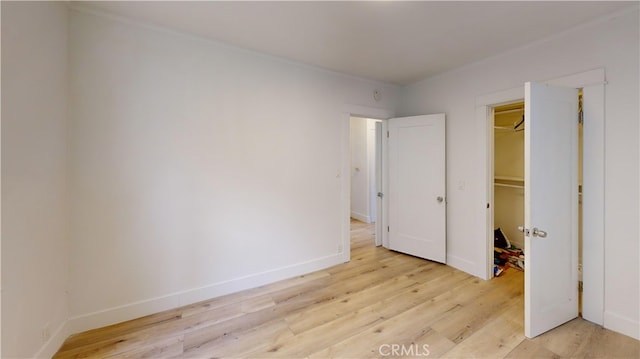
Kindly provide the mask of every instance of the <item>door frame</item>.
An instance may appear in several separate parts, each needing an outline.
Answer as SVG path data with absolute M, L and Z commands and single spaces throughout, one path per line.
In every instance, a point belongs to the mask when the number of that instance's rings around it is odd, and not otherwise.
M 375 149 L 374 160 L 375 164 L 374 183 L 374 187 L 375 197 L 373 205 L 376 209 L 376 216 L 375 227 L 376 235 L 375 242 L 376 246 L 381 246 L 383 243 L 383 218 L 382 214 L 386 213 L 384 209 L 384 199 L 378 194 L 384 193 L 383 186 L 384 169 L 383 162 L 386 146 L 383 141 L 387 138 L 384 135 L 384 125 L 386 121 L 380 120 L 375 120 Z M 378 133 L 378 128 L 380 129 L 380 133 Z
M 340 217 L 342 237 L 339 245 L 338 252 L 342 254 L 342 261 L 346 263 L 350 261 L 351 257 L 350 238 L 350 216 L 351 210 L 350 206 L 351 188 L 351 180 L 350 171 L 351 167 L 350 148 L 350 117 L 359 117 L 379 120 L 383 120 L 383 131 L 386 131 L 385 120 L 393 117 L 394 113 L 389 110 L 352 104 L 345 104 L 342 109 L 343 119 L 341 123 L 341 168 L 337 170 L 336 178 L 341 179 L 341 198 L 342 208 L 340 212 Z M 377 220 L 380 221 L 384 216 L 385 207 L 383 202 L 382 213 L 377 213 Z M 385 155 L 383 151 L 383 167 L 385 160 Z M 382 239 L 384 244 L 385 237 L 383 232 Z M 383 177 L 383 185 L 385 180 Z
M 583 137 L 583 190 L 582 253 L 583 279 L 582 312 L 583 318 L 603 326 L 604 308 L 604 160 L 605 85 L 606 85 L 604 68 L 600 68 L 542 82 L 552 85 L 579 88 L 583 88 L 583 108 L 584 112 Z M 476 123 L 478 127 L 479 163 L 486 164 L 480 169 L 484 172 L 481 176 L 485 188 L 479 201 L 485 209 L 484 215 L 479 217 L 478 228 L 485 234 L 478 234 L 486 238 L 486 249 L 483 256 L 486 266 L 484 279 L 491 279 L 493 275 L 493 181 L 494 177 L 493 148 L 493 107 L 524 100 L 524 82 L 522 86 L 482 96 L 476 97 Z

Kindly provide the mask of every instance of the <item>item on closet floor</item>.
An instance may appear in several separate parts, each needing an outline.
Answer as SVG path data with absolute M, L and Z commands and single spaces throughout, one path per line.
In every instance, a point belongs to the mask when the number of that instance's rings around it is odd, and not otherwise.
M 494 264 L 499 266 L 510 267 L 520 270 L 524 270 L 525 261 L 524 254 L 521 249 L 512 246 L 509 248 L 502 248 L 494 247 Z
M 520 271 L 524 271 L 524 268 L 520 267 L 517 263 L 508 262 L 510 263 L 507 263 L 507 266 L 515 269 Z
M 498 277 L 504 270 L 504 269 L 497 265 L 494 265 L 494 277 Z
M 507 237 L 501 229 L 499 226 L 498 228 L 494 230 L 494 247 L 503 248 L 510 248 L 511 244 Z

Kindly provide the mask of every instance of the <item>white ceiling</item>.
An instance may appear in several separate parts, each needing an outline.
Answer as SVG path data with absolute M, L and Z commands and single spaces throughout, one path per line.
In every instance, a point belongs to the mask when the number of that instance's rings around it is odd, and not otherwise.
M 398 1 L 386 2 L 210 2 L 105 1 L 101 2 L 82 2 L 80 6 L 178 30 L 295 61 L 339 72 L 395 84 L 408 84 L 550 36 L 589 21 L 631 6 L 637 2 L 405 2 Z

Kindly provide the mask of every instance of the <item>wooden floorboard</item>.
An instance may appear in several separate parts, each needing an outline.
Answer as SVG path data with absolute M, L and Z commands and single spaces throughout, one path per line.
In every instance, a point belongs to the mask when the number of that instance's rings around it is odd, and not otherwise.
M 526 339 L 523 334 L 523 273 L 512 268 L 490 281 L 484 281 L 447 266 L 394 252 L 374 245 L 374 226 L 352 220 L 351 262 L 269 285 L 221 297 L 122 323 L 73 335 L 65 341 L 55 358 L 215 358 L 222 357 L 245 358 L 361 358 L 407 356 L 436 358 L 640 358 L 640 342 L 578 318 L 534 339 Z

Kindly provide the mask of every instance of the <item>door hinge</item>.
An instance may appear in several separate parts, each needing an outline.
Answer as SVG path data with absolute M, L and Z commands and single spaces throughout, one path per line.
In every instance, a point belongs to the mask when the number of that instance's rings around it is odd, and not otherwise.
M 584 112 L 582 111 L 581 110 L 578 114 L 578 123 L 580 124 L 584 124 Z
M 583 281 L 579 281 L 578 284 L 578 288 L 579 292 L 583 292 Z
M 388 225 L 387 229 L 388 233 L 390 231 L 390 227 Z
M 387 132 L 387 137 L 388 139 L 390 134 L 388 130 Z

